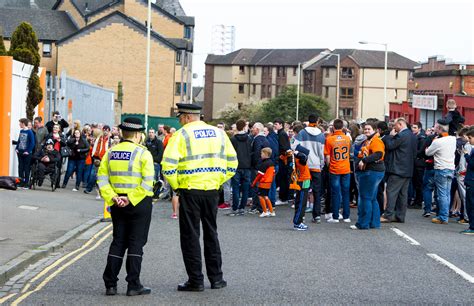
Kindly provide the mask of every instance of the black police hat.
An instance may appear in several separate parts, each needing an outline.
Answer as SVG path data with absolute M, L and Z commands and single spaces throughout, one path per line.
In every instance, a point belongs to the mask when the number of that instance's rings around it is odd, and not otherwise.
M 177 115 L 175 116 L 179 117 L 182 114 L 195 114 L 199 115 L 201 113 L 202 107 L 195 104 L 183 103 L 178 103 L 176 104 L 177 108 Z
M 144 127 L 141 119 L 134 117 L 128 117 L 123 120 L 123 122 L 118 126 L 121 130 L 128 131 L 141 131 L 145 130 L 145 127 Z

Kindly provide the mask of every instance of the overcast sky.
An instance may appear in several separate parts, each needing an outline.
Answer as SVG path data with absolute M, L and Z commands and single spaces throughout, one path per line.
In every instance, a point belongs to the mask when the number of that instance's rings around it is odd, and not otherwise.
M 443 1 L 435 0 L 359 1 L 337 0 L 261 0 L 180 0 L 186 14 L 196 18 L 194 57 L 193 70 L 200 75 L 194 84 L 202 85 L 205 59 L 211 48 L 211 40 L 212 26 L 218 24 L 232 25 L 236 27 L 236 49 L 245 48 L 351 48 L 383 50 L 383 46 L 357 44 L 362 40 L 387 43 L 390 50 L 416 61 L 425 61 L 431 55 L 441 55 L 456 62 L 474 62 L 474 6 L 472 1 L 464 0 Z

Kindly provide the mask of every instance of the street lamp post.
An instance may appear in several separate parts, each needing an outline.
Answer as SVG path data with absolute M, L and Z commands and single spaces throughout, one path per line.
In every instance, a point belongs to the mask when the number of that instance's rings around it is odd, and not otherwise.
M 147 49 L 146 70 L 146 83 L 145 104 L 145 128 L 148 129 L 148 124 L 149 102 L 150 80 L 150 60 L 151 38 L 151 1 L 153 0 L 148 0 L 148 10 L 147 31 Z
M 389 117 L 389 108 L 387 98 L 387 75 L 388 67 L 387 69 L 388 57 L 388 44 L 386 43 L 369 42 L 365 41 L 361 41 L 358 43 L 363 44 L 370 44 L 383 45 L 385 48 L 385 52 L 384 71 L 384 113 L 385 121 L 388 121 Z
M 328 59 L 332 56 L 336 56 L 337 58 L 337 64 L 336 83 L 336 118 L 340 117 L 339 116 L 340 98 L 340 54 L 333 53 L 327 52 L 320 53 L 324 55 L 330 55 L 326 58 Z

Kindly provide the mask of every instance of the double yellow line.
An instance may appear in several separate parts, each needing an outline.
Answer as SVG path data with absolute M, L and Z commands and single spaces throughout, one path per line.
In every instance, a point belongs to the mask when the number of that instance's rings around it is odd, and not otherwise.
M 112 235 L 112 231 L 108 230 L 113 226 L 110 224 L 97 233 L 82 246 L 76 250 L 65 255 L 46 268 L 29 281 L 21 291 L 20 296 L 10 304 L 14 306 L 18 305 L 29 296 L 33 293 L 39 291 L 55 277 L 65 269 L 89 253 L 94 250 L 108 238 Z M 34 282 L 38 280 L 70 258 L 75 255 L 77 255 L 68 261 L 47 277 L 35 288 L 31 290 L 29 290 Z M 17 295 L 17 293 L 13 293 L 0 299 L 0 305 Z M 108 232 L 98 240 L 97 240 L 106 230 Z M 91 248 L 87 248 L 92 244 Z

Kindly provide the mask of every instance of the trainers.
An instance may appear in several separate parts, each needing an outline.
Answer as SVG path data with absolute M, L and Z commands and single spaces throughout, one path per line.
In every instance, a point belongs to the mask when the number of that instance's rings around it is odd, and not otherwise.
M 330 223 L 339 223 L 339 221 L 340 220 L 336 219 L 330 218 L 332 219 L 328 219 L 327 222 Z
M 298 231 L 306 231 L 308 228 L 308 226 L 303 223 L 301 223 L 297 225 L 295 223 L 293 228 Z
M 232 210 L 231 212 L 226 215 L 228 216 L 232 216 L 230 217 L 237 216 L 241 213 L 240 212 L 239 210 Z
M 333 219 L 332 218 L 332 213 L 329 213 L 325 214 L 325 220 Z
M 352 222 L 351 221 L 350 218 L 346 218 L 348 219 L 343 219 L 343 222 L 348 223 Z
M 356 225 L 352 225 L 351 224 L 350 229 L 354 230 L 358 230 L 359 229 Z
M 226 210 L 231 209 L 231 205 L 227 203 L 223 203 L 219 205 L 218 204 L 218 208 L 224 210 Z
M 424 212 L 422 216 L 426 218 L 430 217 L 431 215 L 431 213 L 429 212 L 425 212 L 425 214 Z
M 260 218 L 269 217 L 270 216 L 269 212 L 262 212 L 259 216 Z
M 312 219 L 313 224 L 314 223 L 319 224 L 321 223 L 321 218 L 322 217 L 318 216 Z
M 339 212 L 338 220 L 342 220 L 343 218 L 342 214 L 340 213 Z
M 260 212 L 256 209 L 251 209 L 247 212 L 250 214 L 257 214 Z
M 288 203 L 288 201 L 285 201 L 277 200 L 275 203 L 276 206 L 283 205 L 289 204 Z
M 466 235 L 474 235 L 474 230 L 472 229 L 467 229 L 462 231 L 459 233 Z
M 305 211 L 307 213 L 309 213 L 313 211 L 313 208 L 311 207 L 307 207 Z
M 79 189 L 75 188 L 71 190 L 74 192 L 78 192 L 78 190 Z
M 461 224 L 468 224 L 469 222 L 464 219 L 461 219 L 456 223 Z
M 177 214 L 176 213 L 172 213 L 171 218 L 172 219 L 178 219 Z
M 276 215 L 275 211 L 274 211 L 270 213 L 269 214 L 270 217 L 275 217 Z
M 102 199 L 100 195 L 97 195 L 95 199 L 97 200 L 101 200 Z
M 89 194 L 93 191 L 91 189 L 90 191 L 86 189 L 83 191 L 85 194 Z
M 431 222 L 437 224 L 448 224 L 448 222 L 440 220 L 439 218 L 433 218 Z

